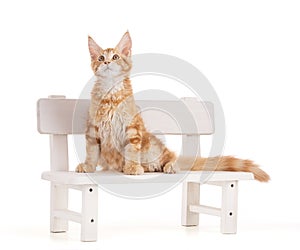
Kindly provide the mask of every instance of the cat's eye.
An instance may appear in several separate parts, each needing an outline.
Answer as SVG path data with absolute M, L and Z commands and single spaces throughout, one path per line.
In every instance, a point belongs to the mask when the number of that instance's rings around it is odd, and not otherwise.
M 115 54 L 115 56 L 114 54 L 112 59 L 115 60 L 119 59 L 119 55 Z
M 98 59 L 98 61 L 104 61 L 105 59 L 105 58 L 102 54 Z

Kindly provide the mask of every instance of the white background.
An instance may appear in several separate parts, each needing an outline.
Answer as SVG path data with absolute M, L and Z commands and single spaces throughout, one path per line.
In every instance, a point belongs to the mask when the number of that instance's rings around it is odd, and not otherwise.
M 299 191 L 299 161 L 300 121 L 299 117 L 300 51 L 300 1 L 233 0 L 223 1 L 112 1 L 11 1 L 0 2 L 0 35 L 1 137 L 0 141 L 1 151 L 0 190 L 1 194 L 0 217 L 0 249 L 11 249 L 23 247 L 33 249 L 159 249 L 163 247 L 170 249 L 192 248 L 257 249 L 280 247 L 299 249 L 300 216 Z M 240 183 L 238 235 L 221 235 L 218 230 L 219 220 L 202 215 L 199 228 L 184 228 L 180 226 L 180 201 L 181 195 L 179 187 L 164 195 L 153 199 L 136 201 L 121 199 L 100 191 L 99 212 L 99 241 L 95 243 L 80 243 L 79 238 L 79 225 L 71 224 L 69 233 L 62 235 L 48 235 L 49 185 L 40 179 L 40 173 L 49 169 L 48 137 L 36 132 L 36 100 L 51 94 L 62 94 L 75 99 L 92 75 L 87 45 L 87 34 L 91 35 L 104 47 L 113 47 L 128 28 L 133 40 L 133 53 L 153 52 L 173 55 L 192 63 L 209 79 L 218 94 L 224 109 L 226 121 L 226 145 L 224 153 L 254 159 L 271 175 L 272 181 L 268 184 L 253 182 Z M 203 199 L 215 201 L 215 190 L 206 190 Z M 71 148 L 71 168 L 75 168 L 77 161 Z

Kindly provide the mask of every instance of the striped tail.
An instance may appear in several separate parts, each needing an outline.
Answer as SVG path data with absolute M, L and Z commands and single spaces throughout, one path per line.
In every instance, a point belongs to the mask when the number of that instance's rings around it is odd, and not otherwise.
M 264 182 L 268 182 L 270 179 L 269 175 L 261 169 L 253 161 L 240 159 L 230 156 L 215 157 L 203 158 L 197 158 L 180 156 L 177 160 L 177 163 L 181 170 L 204 171 L 225 171 L 246 172 L 250 172 L 254 174 L 254 178 L 259 181 Z

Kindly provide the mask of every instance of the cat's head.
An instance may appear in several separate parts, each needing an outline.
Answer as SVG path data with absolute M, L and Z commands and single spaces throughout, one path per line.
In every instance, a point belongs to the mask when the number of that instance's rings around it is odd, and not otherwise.
M 102 49 L 89 35 L 88 39 L 88 43 L 91 60 L 91 66 L 93 71 L 96 76 L 105 77 L 113 77 L 124 76 L 128 75 L 132 66 L 131 59 L 131 48 L 132 44 L 129 32 L 127 31 L 123 36 L 120 41 L 115 48 Z

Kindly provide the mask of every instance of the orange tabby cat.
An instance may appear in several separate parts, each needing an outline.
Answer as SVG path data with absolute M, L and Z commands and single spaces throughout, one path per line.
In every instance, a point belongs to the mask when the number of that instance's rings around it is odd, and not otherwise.
M 91 57 L 91 66 L 96 78 L 94 86 L 91 94 L 91 102 L 89 110 L 89 115 L 86 132 L 86 158 L 85 162 L 78 165 L 76 169 L 77 172 L 94 172 L 97 165 L 101 165 L 104 169 L 114 169 L 126 174 L 135 175 L 143 174 L 145 172 L 155 172 L 176 173 L 180 169 L 202 170 L 202 169 L 215 171 L 241 171 L 252 172 L 257 180 L 262 181 L 269 181 L 269 176 L 250 160 L 242 160 L 230 156 L 206 158 L 197 158 L 195 161 L 187 158 L 180 157 L 177 159 L 176 155 L 172 152 L 157 138 L 146 130 L 142 117 L 140 116 L 134 100 L 130 79 L 130 71 L 132 66 L 131 57 L 131 48 L 132 44 L 129 32 L 126 32 L 118 44 L 115 48 L 102 49 L 90 36 L 88 39 L 89 49 Z

